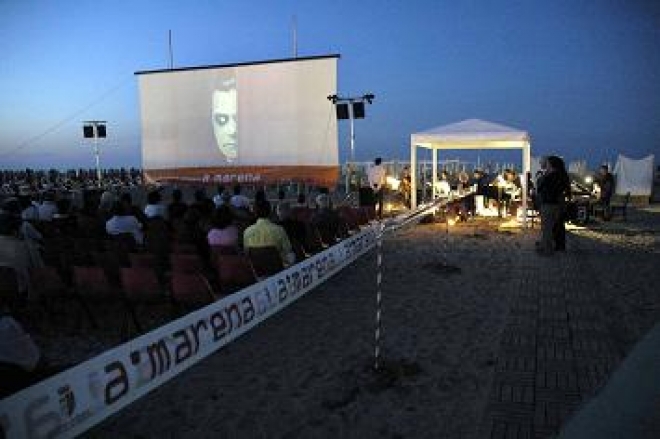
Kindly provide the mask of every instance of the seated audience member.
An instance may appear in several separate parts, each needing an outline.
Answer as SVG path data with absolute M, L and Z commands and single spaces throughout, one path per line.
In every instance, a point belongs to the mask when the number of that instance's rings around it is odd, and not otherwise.
M 38 214 L 40 221 L 45 221 L 49 222 L 53 220 L 53 216 L 57 211 L 57 207 L 55 201 L 55 193 L 51 191 L 48 191 L 44 193 L 42 202 L 38 208 L 39 213 Z
M 18 198 L 21 208 L 21 215 L 24 220 L 29 221 L 39 221 L 39 210 L 38 205 L 34 203 L 31 196 L 29 190 L 24 189 L 19 192 Z
M 290 265 L 295 261 L 295 257 L 292 251 L 292 247 L 284 228 L 270 221 L 271 207 L 269 201 L 261 201 L 255 205 L 255 212 L 257 216 L 257 222 L 250 226 L 244 231 L 243 238 L 243 245 L 246 250 L 255 247 L 274 247 L 278 249 L 284 265 L 286 266 Z
M 142 230 L 143 226 L 128 208 L 125 203 L 117 202 L 113 208 L 112 216 L 106 223 L 106 232 L 110 235 L 117 235 L 127 233 L 132 234 L 137 244 L 142 245 L 143 243 L 143 234 Z
M 37 382 L 41 377 L 37 370 L 41 355 L 39 350 L 30 336 L 25 332 L 21 326 L 13 317 L 6 315 L 0 315 L 0 375 L 2 379 L 0 383 L 0 398 L 8 396 Z
M 126 192 L 121 195 L 120 200 L 126 214 L 134 216 L 142 225 L 143 227 L 147 225 L 148 219 L 146 215 L 145 215 L 143 211 L 133 204 L 132 197 L 130 193 Z
M 338 213 L 330 208 L 330 199 L 328 195 L 324 194 L 319 194 L 316 199 L 317 209 L 314 213 L 311 220 L 312 225 L 316 227 L 320 234 L 323 242 L 332 245 L 337 239 L 341 237 L 341 220 Z
M 231 206 L 237 209 L 250 210 L 250 202 L 248 198 L 241 193 L 242 189 L 240 185 L 236 184 L 233 189 L 233 195 L 230 200 Z
M 225 189 L 224 185 L 218 185 L 217 188 L 217 193 L 213 196 L 212 200 L 216 208 L 217 208 L 224 204 L 224 201 Z
M 180 189 L 174 189 L 172 193 L 172 202 L 168 206 L 168 217 L 170 221 L 174 222 L 178 220 L 182 220 L 188 208 L 187 204 L 182 201 L 183 195 Z
M 148 193 L 147 198 L 147 204 L 144 209 L 144 213 L 146 217 L 150 219 L 152 218 L 159 217 L 167 220 L 167 210 L 165 205 L 161 203 L 162 198 L 160 193 L 157 189 Z
M 295 206 L 292 207 L 296 207 L 307 208 L 308 206 L 305 194 L 301 192 L 301 193 L 298 194 L 297 198 L 297 202 Z
M 220 205 L 222 206 L 215 210 L 211 218 L 211 228 L 207 235 L 207 238 L 209 246 L 217 246 L 234 247 L 238 249 L 239 243 L 239 234 L 238 229 L 233 223 L 233 217 L 230 209 L 228 206 Z
M 280 202 L 276 208 L 277 214 L 277 223 L 284 228 L 290 241 L 301 245 L 302 246 L 305 241 L 306 235 L 306 224 L 294 218 L 293 219 L 291 207 L 288 202 Z
M 26 242 L 18 237 L 21 219 L 16 216 L 4 211 L 0 212 L 0 265 L 13 268 L 17 275 L 19 292 L 27 294 L 29 282 L 29 270 L 33 265 L 31 262 L 30 251 Z
M 101 195 L 98 210 L 100 216 L 107 221 L 111 216 L 113 207 L 115 203 L 116 199 L 115 195 L 109 191 L 104 191 Z

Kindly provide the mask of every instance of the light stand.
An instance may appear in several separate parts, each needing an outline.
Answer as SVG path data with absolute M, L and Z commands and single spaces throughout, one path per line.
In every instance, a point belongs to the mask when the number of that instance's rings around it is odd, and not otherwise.
M 102 186 L 102 176 L 100 164 L 100 150 L 98 140 L 100 138 L 106 138 L 106 121 L 98 121 L 83 121 L 83 132 L 84 138 L 92 138 L 93 142 L 98 183 L 99 187 Z
M 364 103 L 372 104 L 375 94 L 368 93 L 358 97 L 342 97 L 336 94 L 327 97 L 335 107 L 338 119 L 349 119 L 350 123 L 350 158 L 351 164 L 348 168 L 346 187 L 347 194 L 351 192 L 351 182 L 354 171 L 353 167 L 355 164 L 355 128 L 354 121 L 356 118 L 361 119 L 365 117 L 364 107 Z M 359 187 L 359 182 L 355 184 Z

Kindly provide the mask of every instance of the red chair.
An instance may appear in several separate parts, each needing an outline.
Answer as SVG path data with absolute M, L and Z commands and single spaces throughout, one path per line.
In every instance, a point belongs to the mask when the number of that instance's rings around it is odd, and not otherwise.
M 193 310 L 206 305 L 212 303 L 215 298 L 211 286 L 203 275 L 179 272 L 173 272 L 170 283 L 173 301 L 176 307 L 181 311 Z
M 74 290 L 81 302 L 88 316 L 93 327 L 98 328 L 96 320 L 90 309 L 90 305 L 103 305 L 105 313 L 105 305 L 109 303 L 120 303 L 124 305 L 122 297 L 119 290 L 111 285 L 106 276 L 104 269 L 99 267 L 72 266 L 72 277 Z
M 246 252 L 255 273 L 258 278 L 265 278 L 273 275 L 283 270 L 284 268 L 283 262 L 277 247 L 268 246 L 266 247 L 251 247 L 246 249 Z
M 136 268 L 132 267 L 128 268 L 123 267 L 120 272 L 122 288 L 126 298 L 133 321 L 137 330 L 141 333 L 143 326 L 137 316 L 137 307 L 141 305 L 149 305 L 166 303 L 166 297 L 156 275 L 154 270 L 141 267 Z
M 69 305 L 72 301 L 78 304 L 86 315 L 92 325 L 94 323 L 94 319 L 89 309 L 84 302 L 62 279 L 56 268 L 51 266 L 45 266 L 41 267 L 30 269 L 30 281 L 32 290 L 37 298 L 38 302 L 43 308 L 46 313 L 47 317 L 53 321 L 55 317 L 57 305 L 62 305 L 60 308 L 66 319 L 65 323 L 69 320 L 67 311 L 70 309 Z
M 197 248 L 194 244 L 186 242 L 174 242 L 173 246 L 172 247 L 172 252 L 178 254 L 197 254 L 198 252 Z
M 170 260 L 172 271 L 175 272 L 191 273 L 191 274 L 204 272 L 204 265 L 201 258 L 196 254 L 170 254 Z
M 216 263 L 219 258 L 223 255 L 235 255 L 239 254 L 238 248 L 236 246 L 218 245 L 210 246 L 210 250 L 211 262 Z
M 156 256 L 152 254 L 148 253 L 130 253 L 129 256 L 130 266 L 134 268 L 147 268 L 152 270 L 157 268 L 157 263 Z
M 223 292 L 234 292 L 255 283 L 257 280 L 249 260 L 244 255 L 222 255 L 217 263 L 217 273 L 221 288 Z

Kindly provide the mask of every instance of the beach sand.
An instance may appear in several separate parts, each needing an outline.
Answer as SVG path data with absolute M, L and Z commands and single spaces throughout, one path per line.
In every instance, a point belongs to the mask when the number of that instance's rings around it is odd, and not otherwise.
M 344 437 L 468 438 L 501 437 L 541 437 L 552 434 L 579 404 L 593 395 L 636 340 L 660 317 L 658 254 L 659 215 L 641 211 L 625 223 L 613 222 L 592 230 L 573 230 L 569 239 L 569 251 L 549 258 L 537 256 L 533 249 L 538 230 L 498 230 L 491 222 L 479 221 L 447 229 L 445 224 L 422 224 L 390 234 L 384 241 L 383 278 L 383 359 L 386 371 L 379 374 L 372 372 L 376 287 L 376 256 L 372 252 L 261 325 L 86 433 L 87 437 L 126 437 L 331 438 Z M 598 310 L 597 326 L 614 352 L 607 369 L 595 380 L 581 380 L 580 346 L 572 345 L 570 370 L 575 371 L 575 392 L 566 390 L 559 399 L 560 409 L 551 420 L 545 408 L 539 374 L 547 364 L 539 348 L 548 318 L 546 302 L 556 307 L 557 297 L 565 301 L 567 333 L 582 325 L 582 315 L 573 313 L 573 300 L 580 300 Z M 508 346 L 513 338 L 518 344 L 531 343 L 531 397 L 517 396 L 515 382 L 508 397 L 500 385 L 512 358 Z M 533 322 L 531 342 L 526 339 L 523 322 Z M 532 413 L 527 417 L 515 415 L 519 406 Z M 504 403 L 511 413 L 499 410 Z

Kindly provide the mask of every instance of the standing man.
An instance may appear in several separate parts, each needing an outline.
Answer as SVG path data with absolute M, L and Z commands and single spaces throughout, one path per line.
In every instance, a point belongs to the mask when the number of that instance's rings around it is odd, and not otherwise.
M 613 175 L 610 173 L 607 165 L 602 165 L 599 169 L 599 174 L 596 178 L 596 182 L 600 190 L 598 203 L 602 205 L 603 209 L 603 220 L 608 221 L 611 217 L 610 203 L 614 192 L 615 181 Z
M 382 159 L 378 156 L 374 161 L 374 163 L 368 171 L 368 178 L 370 186 L 373 189 L 375 202 L 378 206 L 377 211 L 378 218 L 382 219 L 383 202 L 385 178 L 385 170 L 382 164 Z

